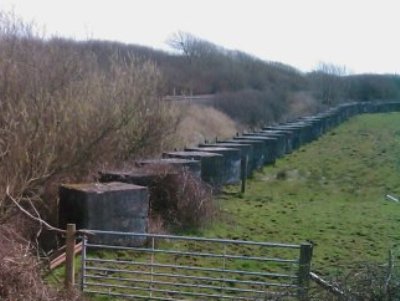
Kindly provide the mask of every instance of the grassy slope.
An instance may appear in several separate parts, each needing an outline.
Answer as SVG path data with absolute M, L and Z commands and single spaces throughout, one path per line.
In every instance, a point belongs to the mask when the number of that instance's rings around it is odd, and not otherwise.
M 354 118 L 314 142 L 279 160 L 275 167 L 267 167 L 261 172 L 256 173 L 253 179 L 249 180 L 246 194 L 242 197 L 236 193 L 239 187 L 235 186 L 228 188 L 221 198 L 222 215 L 218 222 L 195 234 L 211 237 L 236 238 L 240 239 L 299 243 L 309 239 L 316 243 L 312 270 L 333 275 L 337 272 L 343 272 L 355 262 L 366 261 L 385 261 L 388 249 L 396 246 L 400 237 L 397 229 L 400 222 L 400 203 L 386 201 L 384 197 L 386 193 L 400 195 L 400 113 L 394 114 L 365 115 Z M 132 255 L 125 252 L 100 252 L 99 257 L 109 258 L 132 259 Z M 97 296 L 90 300 L 108 300 L 107 297 Z M 277 180 L 277 173 L 282 176 Z
M 313 269 L 324 272 L 332 272 L 343 265 L 348 266 L 355 261 L 380 261 L 385 259 L 388 249 L 394 247 L 399 241 L 400 203 L 386 201 L 384 197 L 386 193 L 400 195 L 400 113 L 382 114 L 357 116 L 314 142 L 279 160 L 274 167 L 266 167 L 249 181 L 246 194 L 242 197 L 234 193 L 238 187 L 230 187 L 221 198 L 223 217 L 220 221 L 200 234 L 207 236 L 269 241 L 294 242 L 298 243 L 307 240 L 312 240 L 315 244 Z M 278 173 L 282 176 L 277 178 Z

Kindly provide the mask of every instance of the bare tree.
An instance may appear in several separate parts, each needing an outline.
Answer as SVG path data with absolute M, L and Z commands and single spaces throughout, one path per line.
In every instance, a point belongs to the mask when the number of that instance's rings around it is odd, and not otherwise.
M 345 75 L 347 75 L 346 67 L 327 63 L 319 63 L 317 69 L 311 73 L 311 77 L 314 91 L 316 91 L 316 97 L 321 100 L 323 104 L 330 106 L 337 104 L 346 94 L 346 86 Z

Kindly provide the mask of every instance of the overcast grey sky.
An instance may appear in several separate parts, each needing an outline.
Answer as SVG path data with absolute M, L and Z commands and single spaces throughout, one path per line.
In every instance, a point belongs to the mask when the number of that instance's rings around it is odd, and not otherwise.
M 400 73 L 400 43 L 399 39 L 400 7 L 400 0 L 233 0 L 63 0 L 0 0 L 0 10 L 12 10 L 26 20 L 33 20 L 45 29 L 46 33 L 79 39 L 91 38 L 113 40 L 167 49 L 165 42 L 170 35 L 178 31 L 188 32 L 227 48 L 241 50 L 265 59 L 289 64 L 303 71 L 309 71 L 315 68 L 320 61 L 340 65 L 355 73 L 371 72 L 376 73 Z

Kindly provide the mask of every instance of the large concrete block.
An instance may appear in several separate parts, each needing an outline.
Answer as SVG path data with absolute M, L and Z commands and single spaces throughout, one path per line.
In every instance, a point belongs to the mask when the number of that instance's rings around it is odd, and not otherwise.
M 298 148 L 302 145 L 303 141 L 302 134 L 302 129 L 298 127 L 289 125 L 290 124 L 283 124 L 281 125 L 271 126 L 263 128 L 266 130 L 272 130 L 287 131 L 291 132 L 291 140 L 292 150 L 294 150 Z
M 277 144 L 277 140 L 278 139 L 269 137 L 263 136 L 257 133 L 243 133 L 242 137 L 246 139 L 259 140 L 264 142 L 266 149 L 266 151 L 264 157 L 264 164 L 274 164 L 278 156 Z
M 286 154 L 290 154 L 292 152 L 293 148 L 293 132 L 291 131 L 280 130 L 274 129 L 264 129 L 260 131 L 263 133 L 277 135 L 282 135 L 284 136 L 285 144 L 285 152 Z
M 261 131 L 256 132 L 252 135 L 257 136 L 261 136 L 274 139 L 276 140 L 276 155 L 278 159 L 286 154 L 286 136 L 282 133 L 276 133 L 264 131 L 261 130 Z
M 307 122 L 301 121 L 303 122 L 298 122 L 288 123 L 287 126 L 291 128 L 296 128 L 300 130 L 300 146 L 308 143 L 312 141 L 313 139 L 313 129 L 311 124 Z
M 216 153 L 222 155 L 224 163 L 222 167 L 223 177 L 223 184 L 236 184 L 240 182 L 241 176 L 241 153 L 239 149 L 223 147 L 193 147 L 189 148 L 185 148 L 186 151 L 195 151 Z
M 313 117 L 308 117 L 304 119 L 312 121 L 316 122 L 317 120 L 318 122 L 317 124 L 318 128 L 318 137 L 323 135 L 328 129 L 329 121 L 329 117 L 324 114 L 319 114 Z
M 120 182 L 148 187 L 155 184 L 159 178 L 161 173 L 166 177 L 173 175 L 175 172 L 167 168 L 161 171 L 156 169 L 138 168 L 131 168 L 128 170 L 108 170 L 99 172 L 100 177 L 99 180 L 104 183 L 109 182 Z
M 253 146 L 250 144 L 233 143 L 223 142 L 218 142 L 214 143 L 205 143 L 199 144 L 199 147 L 226 147 L 230 148 L 239 149 L 241 153 L 241 157 L 246 159 L 248 163 L 247 166 L 247 171 L 246 175 L 248 178 L 251 174 L 253 170 L 253 164 L 252 164 L 254 153 Z
M 323 133 L 323 119 L 318 117 L 319 116 L 307 116 L 309 117 L 305 117 L 301 118 L 301 121 L 306 123 L 310 124 L 312 128 L 311 131 L 312 136 L 311 139 L 314 140 L 318 139 Z
M 176 169 L 182 169 L 188 171 L 189 171 L 196 176 L 201 177 L 201 162 L 198 160 L 189 159 L 169 158 L 163 158 L 159 159 L 153 159 L 143 160 L 137 161 L 138 164 L 142 166 L 151 166 L 155 167 L 160 166 L 170 166 Z
M 201 176 L 202 180 L 212 185 L 217 186 L 221 186 L 224 181 L 223 167 L 224 161 L 224 157 L 220 154 L 207 152 L 193 151 L 177 151 L 175 152 L 168 152 L 163 154 L 163 158 L 177 158 L 197 160 L 201 162 Z
M 78 229 L 85 229 L 128 232 L 145 233 L 148 231 L 149 199 L 149 193 L 146 187 L 116 182 L 109 183 L 71 184 L 60 185 L 59 192 L 60 201 L 59 206 L 59 224 L 61 228 L 65 228 L 67 223 L 75 223 Z M 93 242 L 104 244 L 131 246 L 142 245 L 145 241 L 145 237 L 137 237 L 114 235 L 97 235 L 90 239 Z
M 266 147 L 264 142 L 259 140 L 247 139 L 243 137 L 235 137 L 231 140 L 227 140 L 223 142 L 231 143 L 248 144 L 252 145 L 253 149 L 253 155 L 252 162 L 249 163 L 252 165 L 252 170 L 254 170 L 262 168 L 264 164 L 265 159 Z
M 117 181 L 132 184 L 139 184 L 148 188 L 150 195 L 150 211 L 151 215 L 161 215 L 166 220 L 171 217 L 168 215 L 171 210 L 176 210 L 176 197 L 175 192 L 179 191 L 180 187 L 179 185 L 185 185 L 185 178 L 181 177 L 178 172 L 174 169 L 169 168 L 169 166 L 155 166 L 147 166 L 143 168 L 132 168 L 128 170 L 123 170 L 105 171 L 101 172 L 100 182 Z
M 297 123 L 296 124 L 292 123 L 294 124 L 288 124 L 288 128 L 291 128 L 299 130 L 299 146 L 301 146 L 309 142 L 308 133 L 307 129 L 302 123 L 301 125 Z
M 259 132 L 264 136 L 265 136 L 269 138 L 273 138 L 277 140 L 277 157 L 280 158 L 284 156 L 286 154 L 287 150 L 286 151 L 287 143 L 285 134 L 281 133 L 273 133 Z

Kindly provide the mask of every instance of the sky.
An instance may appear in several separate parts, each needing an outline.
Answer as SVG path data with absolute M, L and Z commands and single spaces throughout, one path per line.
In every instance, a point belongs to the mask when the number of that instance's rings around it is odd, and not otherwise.
M 399 37 L 400 21 L 400 0 L 394 0 L 111 0 L 0 0 L 0 11 L 12 11 L 26 21 L 32 21 L 49 36 L 55 35 L 82 40 L 89 39 L 109 40 L 142 45 L 168 50 L 167 40 L 171 35 L 180 31 L 189 33 L 229 49 L 240 50 L 269 61 L 276 61 L 291 65 L 305 72 L 315 70 L 322 62 L 346 68 L 349 73 L 393 73 L 400 74 L 400 41 Z

